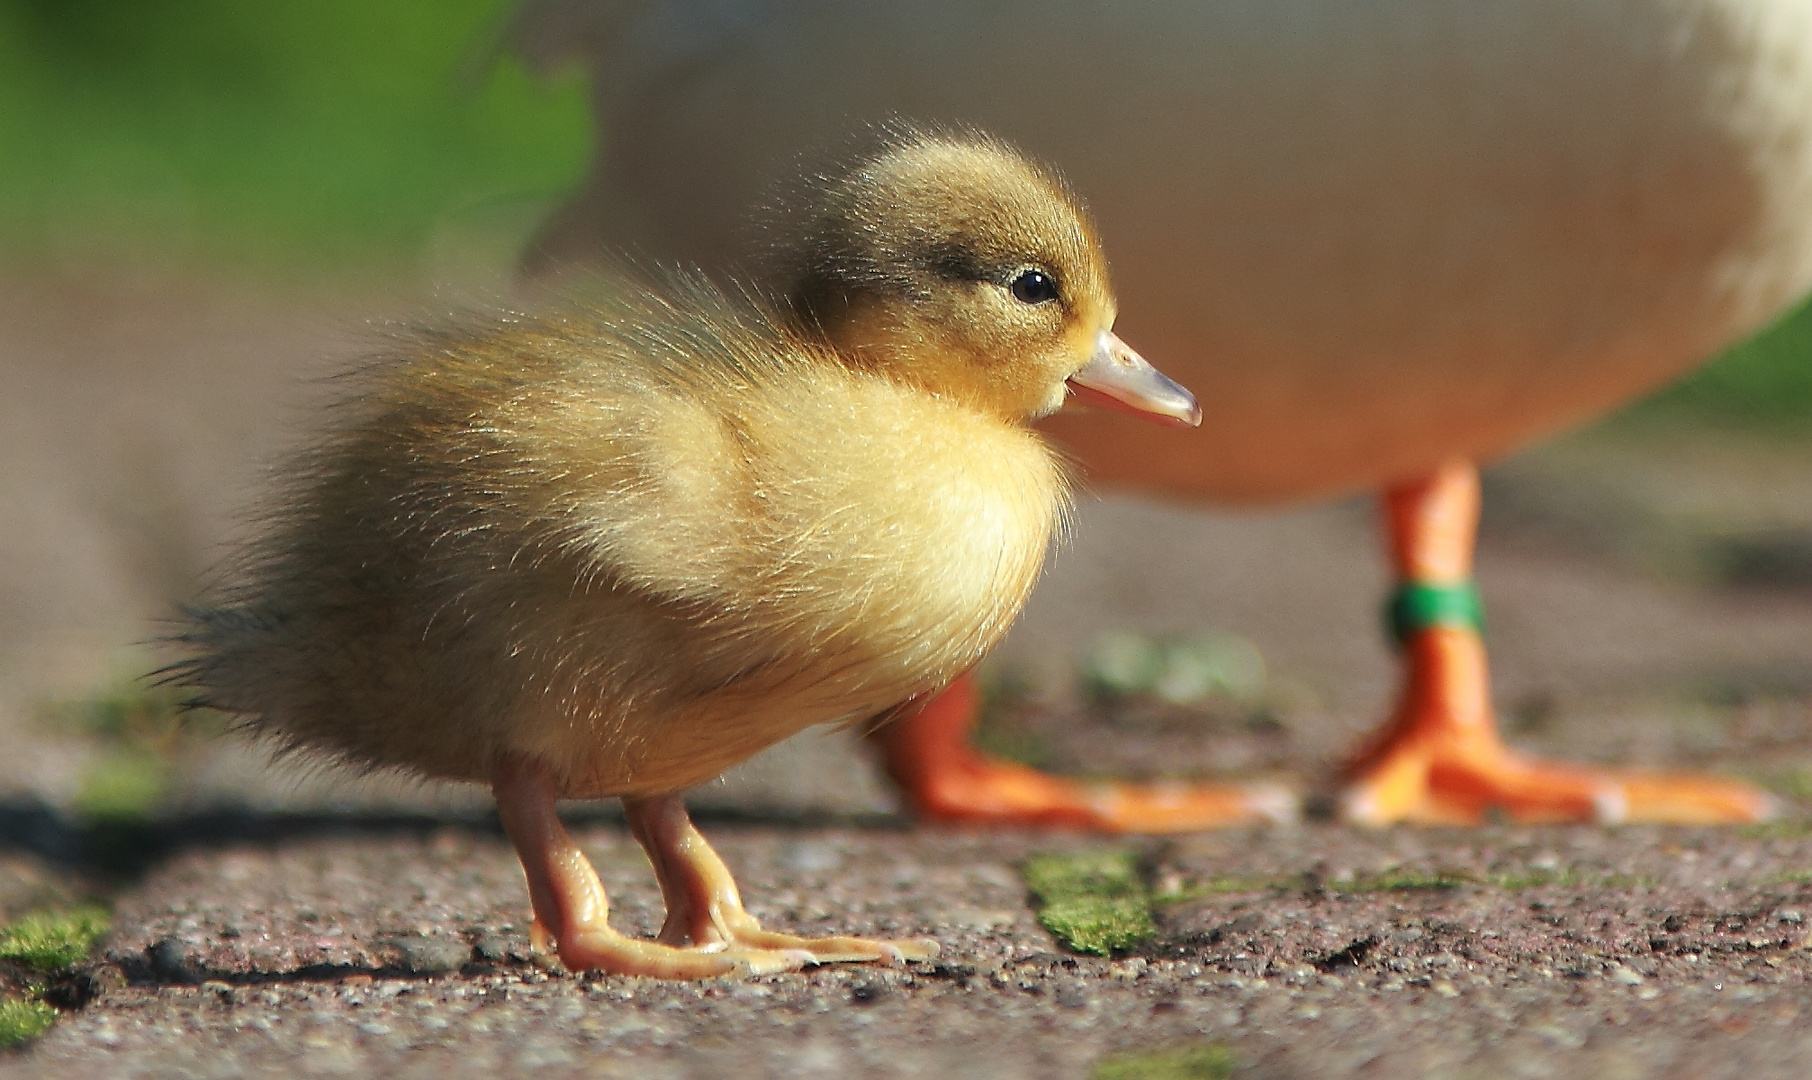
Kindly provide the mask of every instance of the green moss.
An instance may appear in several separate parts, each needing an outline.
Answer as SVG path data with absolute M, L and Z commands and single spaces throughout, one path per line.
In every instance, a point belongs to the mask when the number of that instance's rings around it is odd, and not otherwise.
M 1129 1053 L 1113 1055 L 1100 1062 L 1091 1073 L 1091 1080 L 1229 1080 L 1236 1063 L 1235 1055 L 1227 1048 L 1216 1043 L 1201 1046 L 1183 1047 L 1152 1053 Z
M 1482 880 L 1487 884 L 1508 891 L 1517 891 L 1546 886 L 1572 887 L 1586 884 L 1585 877 L 1571 870 L 1551 871 L 1536 870 L 1522 873 L 1511 873 L 1491 875 Z M 1607 881 L 1593 884 L 1611 884 Z
M 11 1048 L 35 1038 L 45 1032 L 55 1021 L 57 1014 L 54 1008 L 40 1001 L 15 999 L 0 1002 L 0 1048 Z
M 1097 851 L 1077 853 L 1040 855 L 1028 860 L 1022 871 L 1028 887 L 1045 903 L 1080 897 L 1143 897 L 1146 891 L 1138 872 L 1136 857 L 1129 851 Z
M 1049 903 L 1039 913 L 1039 922 L 1073 951 L 1105 956 L 1126 951 L 1150 939 L 1156 932 L 1147 903 L 1139 898 L 1112 899 L 1084 897 Z
M 1026 883 L 1040 905 L 1040 923 L 1072 951 L 1108 956 L 1134 947 L 1157 934 L 1150 912 L 1150 895 L 1139 874 L 1136 858 L 1131 852 L 1109 851 L 1036 856 L 1021 869 Z
M 107 914 L 97 907 L 83 907 L 64 912 L 38 912 L 0 929 L 0 960 L 17 966 L 8 972 L 8 980 L 16 985 L 23 982 L 32 997 L 0 1001 L 0 1049 L 21 1045 L 43 1034 L 55 1021 L 58 1010 L 36 997 L 45 992 L 37 976 L 57 975 L 86 959 L 98 938 L 108 930 Z M 17 967 L 29 968 L 33 975 L 23 975 Z
M 1442 871 L 1428 872 L 1405 871 L 1388 873 L 1369 877 L 1358 878 L 1351 882 L 1337 885 L 1335 891 L 1351 893 L 1449 890 L 1476 883 L 1476 879 L 1465 875 Z
M 1223 877 L 1192 882 L 1173 892 L 1157 894 L 1151 898 L 1153 904 L 1174 904 L 1209 896 L 1287 891 L 1301 886 L 1301 880 L 1295 881 L 1265 878 Z
M 53 972 L 68 968 L 87 958 L 94 944 L 109 929 L 108 915 L 100 908 L 89 906 L 62 912 L 42 912 L 29 915 L 0 930 L 0 958 L 24 965 L 40 972 Z

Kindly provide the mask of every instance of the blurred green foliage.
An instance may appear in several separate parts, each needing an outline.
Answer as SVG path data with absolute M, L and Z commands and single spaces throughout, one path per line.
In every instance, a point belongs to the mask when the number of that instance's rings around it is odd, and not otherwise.
M 576 75 L 543 86 L 508 59 L 495 63 L 490 51 L 512 0 L 315 0 L 303 5 L 241 0 L 0 0 L 0 264 L 82 268 L 126 259 L 256 268 L 275 273 L 391 268 L 415 257 L 445 218 L 497 200 L 548 200 L 572 184 L 582 168 L 589 138 L 583 88 Z
M 985 753 L 1036 768 L 1048 768 L 1051 763 L 1051 746 L 1048 739 L 1029 724 L 1038 709 L 1034 684 L 1021 672 L 1001 665 L 983 667 L 980 677 L 982 700 L 977 724 L 971 735 L 974 745 Z
M 0 267 L 87 269 L 119 262 L 258 270 L 270 275 L 407 268 L 448 223 L 513 205 L 524 222 L 578 180 L 592 135 L 578 73 L 542 85 L 490 48 L 515 0 L 316 0 L 304 5 L 242 0 L 0 0 Z M 1636 423 L 1708 423 L 1795 435 L 1812 429 L 1812 304 L 1630 413 Z
M 1725 428 L 1742 428 L 1767 434 L 1804 437 L 1812 434 L 1812 301 L 1808 299 L 1760 333 L 1730 349 L 1724 355 L 1628 411 L 1625 420 L 1639 424 L 1673 425 L 1683 421 Z
M 1256 646 L 1236 635 L 1211 632 L 1191 637 L 1159 639 L 1124 630 L 1109 630 L 1098 636 L 1080 667 L 1085 688 L 1098 700 L 1109 702 L 1146 695 L 1171 705 L 1185 705 L 1216 696 L 1239 702 L 1253 702 L 1263 695 L 1266 682 L 1265 661 Z
M 71 808 L 89 823 L 137 823 L 153 812 L 166 795 L 169 781 L 187 756 L 222 733 L 228 725 L 224 716 L 212 710 L 186 707 L 178 690 L 137 677 L 125 677 L 87 698 L 44 705 L 40 717 L 48 729 L 88 741 L 94 751 L 81 777 Z

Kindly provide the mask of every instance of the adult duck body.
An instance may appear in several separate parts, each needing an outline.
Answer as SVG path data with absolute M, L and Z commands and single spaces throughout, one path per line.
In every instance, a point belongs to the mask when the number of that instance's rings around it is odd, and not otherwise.
M 1191 498 L 1254 504 L 1377 488 L 1387 493 L 1409 684 L 1396 718 L 1356 764 L 1344 806 L 1357 820 L 1473 820 L 1494 805 L 1520 818 L 1743 819 L 1764 812 L 1764 800 L 1737 786 L 1546 767 L 1514 758 L 1497 743 L 1469 590 L 1477 463 L 1598 414 L 1683 372 L 1760 326 L 1812 287 L 1812 4 L 1799 0 L 1289 0 L 1115 4 L 1100 0 L 892 5 L 810 0 L 683 0 L 640 4 L 551 0 L 522 10 L 516 44 L 544 65 L 578 55 L 592 65 L 602 148 L 583 191 L 548 223 L 530 257 L 538 268 L 590 259 L 623 247 L 715 268 L 749 256 L 738 221 L 801 153 L 859 125 L 892 116 L 983 124 L 1064 170 L 1114 240 L 1123 327 L 1199 395 L 1205 422 L 1188 433 L 1069 415 L 1050 424 L 1096 482 Z M 1136 799 L 1070 791 L 987 765 L 947 742 L 962 724 L 945 720 L 942 749 L 897 731 L 893 767 L 927 812 L 1079 821 L 1111 828 L 1178 828 L 1257 812 L 1258 797 L 1164 809 Z

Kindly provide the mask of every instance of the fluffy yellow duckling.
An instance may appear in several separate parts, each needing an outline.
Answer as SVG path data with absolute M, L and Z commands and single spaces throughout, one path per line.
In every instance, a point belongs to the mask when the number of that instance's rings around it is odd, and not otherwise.
M 336 427 L 307 462 L 228 604 L 197 619 L 183 679 L 261 734 L 361 766 L 490 783 L 529 880 L 538 946 L 555 945 L 568 968 L 684 978 L 833 961 L 931 957 L 934 942 L 800 937 L 764 931 L 742 907 L 732 877 L 690 823 L 677 792 L 813 724 L 869 722 L 933 694 L 977 662 L 1019 612 L 1067 506 L 1065 470 L 1028 422 L 1055 411 L 1076 386 L 1177 423 L 1196 421 L 1195 402 L 1112 335 L 1115 308 L 1094 230 L 1076 199 L 1055 179 L 985 137 L 894 133 L 854 164 L 814 181 L 778 218 L 773 303 L 727 293 L 693 277 L 616 287 L 603 303 L 424 334 L 367 372 Z M 599 878 L 555 817 L 555 799 L 617 796 L 660 881 L 669 916 L 656 943 L 612 931 Z

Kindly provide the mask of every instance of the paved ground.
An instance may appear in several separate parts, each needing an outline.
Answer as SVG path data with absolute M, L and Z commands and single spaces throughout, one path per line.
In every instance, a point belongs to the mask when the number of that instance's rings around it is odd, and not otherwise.
M 145 665 L 149 620 L 191 592 L 316 386 L 306 381 L 349 353 L 348 320 L 395 302 L 115 284 L 11 283 L 0 295 L 0 492 L 13 512 L 0 532 L 0 915 L 101 893 L 115 904 L 115 928 L 92 975 L 98 994 L 29 1050 L 0 1057 L 0 1076 L 476 1075 L 1085 1077 L 1105 1055 L 1206 1042 L 1227 1045 L 1251 1077 L 1801 1077 L 1812 1054 L 1812 836 L 1799 801 L 1789 822 L 1763 830 L 1531 829 L 1350 831 L 1327 823 L 1133 844 L 1155 888 L 1195 898 L 1159 906 L 1160 938 L 1116 961 L 1067 955 L 1038 926 L 1017 869 L 1028 854 L 1100 844 L 1066 835 L 981 835 L 905 828 L 858 745 L 815 735 L 781 748 L 697 796 L 754 909 L 775 927 L 937 936 L 943 961 L 903 970 L 852 968 L 693 986 L 564 976 L 527 963 L 520 873 L 474 794 L 268 769 L 258 751 L 223 740 L 153 739 L 162 772 L 146 831 L 97 836 L 71 824 L 119 733 L 69 725 L 57 702 L 89 700 Z M 1498 692 L 1512 738 L 1529 749 L 1583 759 L 1738 771 L 1795 798 L 1812 794 L 1812 593 L 1798 549 L 1812 524 L 1812 450 L 1624 433 L 1580 437 L 1495 470 L 1481 566 Z M 1140 774 L 1279 775 L 1310 791 L 1387 704 L 1393 671 L 1374 614 L 1382 585 L 1369 508 L 1359 501 L 1270 516 L 1218 515 L 1119 501 L 1094 504 L 998 662 L 997 742 L 1062 770 Z M 1151 635 L 1233 632 L 1262 653 L 1269 677 L 1245 695 L 1182 705 L 1095 702 L 1076 688 L 1076 662 L 1102 630 L 1123 627 Z M 582 835 L 605 877 L 621 927 L 649 933 L 660 920 L 651 875 L 619 826 L 588 817 Z
M 1807 951 L 1812 882 L 1778 868 L 1812 865 L 1812 840 L 1796 829 L 1782 836 L 1675 830 L 1511 829 L 1360 834 L 1328 827 L 1200 837 L 1146 848 L 1154 869 L 1172 884 L 1218 891 L 1161 909 L 1162 937 L 1134 957 L 1110 960 L 1064 955 L 1035 924 L 1014 866 L 1030 852 L 1070 847 L 1078 841 L 871 828 L 722 825 L 713 828 L 758 914 L 775 927 L 938 937 L 946 958 L 903 970 L 852 967 L 700 986 L 548 973 L 526 963 L 518 871 L 506 846 L 486 829 L 369 830 L 251 845 L 211 845 L 172 856 L 121 899 L 107 958 L 125 978 L 0 1073 L 20 1076 L 507 1075 L 536 1066 L 553 1076 L 1083 1076 L 1109 1052 L 1209 1039 L 1231 1046 L 1251 1077 L 1796 1077 L 1812 1057 L 1812 967 Z M 583 836 L 613 895 L 619 926 L 649 934 L 660 922 L 659 900 L 637 851 L 619 829 L 601 824 Z

